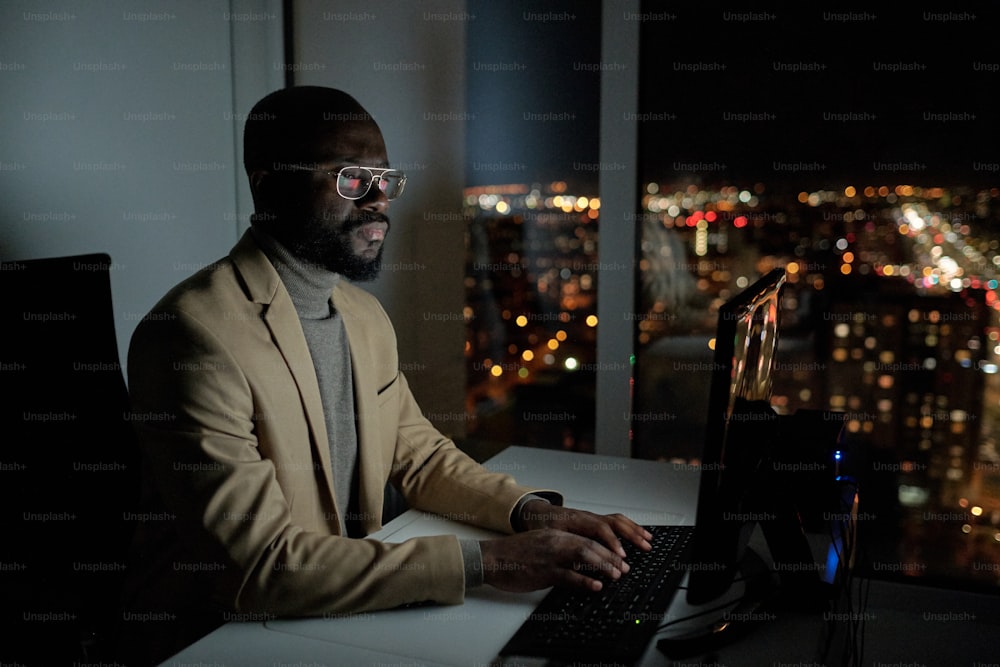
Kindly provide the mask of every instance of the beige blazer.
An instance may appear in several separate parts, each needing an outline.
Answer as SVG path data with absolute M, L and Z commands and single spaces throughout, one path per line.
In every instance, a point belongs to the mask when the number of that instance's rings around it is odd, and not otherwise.
M 145 489 L 126 595 L 125 629 L 163 645 L 162 658 L 223 620 L 254 620 L 276 616 L 352 613 L 426 600 L 454 604 L 464 599 L 464 564 L 455 536 L 422 537 L 395 544 L 341 537 L 331 471 L 329 449 L 317 379 L 294 306 L 273 267 L 248 232 L 226 258 L 192 276 L 170 291 L 135 329 L 128 357 L 129 390 L 144 460 Z M 512 532 L 511 513 L 519 499 L 535 489 L 519 486 L 509 476 L 487 472 L 440 433 L 422 415 L 399 368 L 395 334 L 387 315 L 374 296 L 341 280 L 333 293 L 333 302 L 344 319 L 352 360 L 359 443 L 359 506 L 366 533 L 380 529 L 384 486 L 391 479 L 412 506 L 503 532 Z

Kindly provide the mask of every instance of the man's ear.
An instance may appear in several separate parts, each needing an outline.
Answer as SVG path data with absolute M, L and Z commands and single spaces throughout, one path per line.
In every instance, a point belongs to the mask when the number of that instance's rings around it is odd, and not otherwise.
M 249 173 L 249 182 L 252 193 L 256 194 L 261 188 L 261 183 L 266 177 L 270 175 L 270 172 L 266 170 L 255 170 Z

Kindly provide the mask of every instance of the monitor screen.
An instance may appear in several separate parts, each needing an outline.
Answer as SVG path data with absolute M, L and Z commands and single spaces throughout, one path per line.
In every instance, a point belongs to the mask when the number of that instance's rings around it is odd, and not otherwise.
M 784 268 L 773 270 L 720 307 L 718 315 L 699 491 L 693 564 L 688 582 L 687 600 L 692 604 L 702 604 L 715 599 L 728 590 L 743 558 L 756 519 L 744 503 L 760 464 L 766 457 L 766 442 L 754 437 L 755 428 L 768 419 L 778 417 L 769 408 L 773 363 L 777 345 L 781 290 L 785 280 Z

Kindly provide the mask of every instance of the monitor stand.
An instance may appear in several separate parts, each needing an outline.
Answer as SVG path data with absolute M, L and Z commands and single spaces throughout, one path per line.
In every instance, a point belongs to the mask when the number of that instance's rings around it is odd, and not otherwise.
M 801 527 L 790 512 L 794 507 L 779 499 L 780 495 L 764 494 L 770 504 L 766 506 L 773 519 L 758 523 L 766 544 L 756 546 L 765 548 L 771 557 L 766 561 L 751 544 L 746 547 L 730 586 L 724 593 L 705 603 L 692 604 L 679 594 L 663 620 L 667 627 L 657 635 L 657 649 L 673 661 L 707 653 L 727 645 L 745 636 L 762 622 L 774 620 L 777 614 L 791 610 L 807 614 L 818 614 L 829 610 L 834 587 L 822 579 L 813 564 L 812 552 Z
M 715 599 L 706 603 L 695 605 L 688 603 L 685 596 L 679 594 L 664 619 L 664 623 L 668 626 L 658 634 L 657 649 L 671 659 L 680 659 L 704 653 L 728 644 L 746 635 L 758 622 L 770 618 L 764 608 L 778 595 L 779 587 L 775 574 L 757 552 L 747 547 L 733 582 L 727 591 Z

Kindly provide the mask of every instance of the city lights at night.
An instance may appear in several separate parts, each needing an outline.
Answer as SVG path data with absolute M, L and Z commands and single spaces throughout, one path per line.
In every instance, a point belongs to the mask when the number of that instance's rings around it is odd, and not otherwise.
M 592 426 L 580 405 L 593 398 L 592 387 L 579 380 L 595 369 L 596 287 L 602 269 L 635 271 L 637 301 L 634 322 L 637 345 L 636 410 L 650 412 L 663 400 L 653 393 L 662 368 L 676 367 L 677 342 L 692 341 L 697 359 L 707 359 L 718 306 L 771 268 L 783 267 L 788 275 L 781 316 L 783 333 L 772 399 L 775 410 L 788 415 L 803 407 L 845 413 L 845 439 L 872 451 L 872 466 L 896 489 L 894 503 L 906 517 L 901 541 L 915 554 L 926 548 L 927 540 L 955 539 L 960 547 L 940 567 L 949 573 L 962 566 L 954 559 L 993 559 L 1000 539 L 1000 454 L 996 441 L 1000 424 L 999 244 L 987 225 L 1000 209 L 1000 190 L 892 185 L 864 185 L 771 192 L 764 183 L 713 187 L 648 182 L 637 197 L 642 210 L 634 217 L 640 246 L 635 267 L 602 267 L 599 261 L 599 198 L 591 192 L 572 193 L 559 181 L 547 184 L 513 184 L 468 188 L 464 196 L 469 227 L 467 268 L 467 410 L 483 438 L 505 422 L 501 415 L 522 396 L 541 394 L 569 406 L 573 419 L 559 424 L 536 424 L 539 441 L 585 451 L 592 449 Z M 673 451 L 669 444 L 684 421 L 673 415 L 633 425 L 634 446 L 641 457 L 697 462 L 697 452 Z M 904 527 L 941 512 L 963 513 L 950 535 Z

